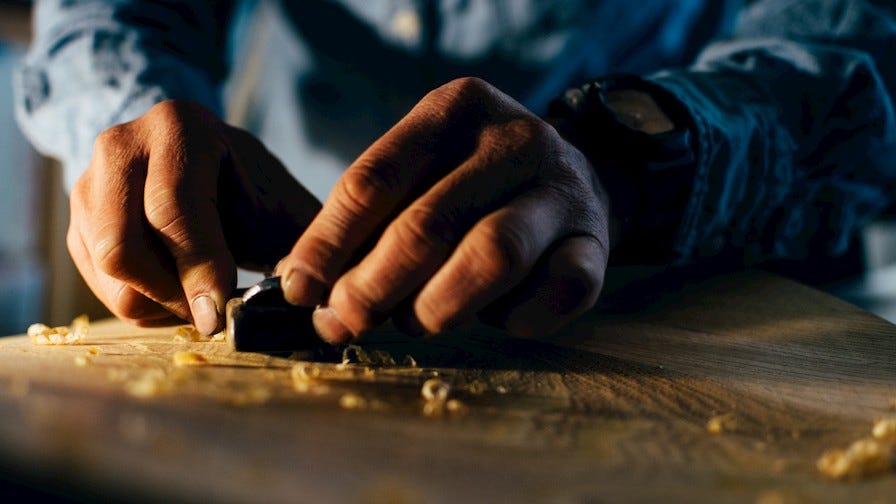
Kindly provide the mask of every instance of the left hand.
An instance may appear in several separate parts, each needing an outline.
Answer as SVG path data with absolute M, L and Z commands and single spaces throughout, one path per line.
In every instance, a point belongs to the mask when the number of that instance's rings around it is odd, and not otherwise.
M 438 334 L 474 319 L 478 315 L 520 337 L 549 334 L 593 306 L 602 287 L 609 251 L 609 201 L 587 158 L 545 122 L 490 85 L 476 78 L 457 79 L 429 93 L 395 126 L 366 150 L 341 177 L 322 209 L 277 268 L 287 301 L 301 305 L 323 304 L 314 312 L 314 324 L 321 336 L 330 343 L 342 343 L 361 336 L 391 316 L 398 326 L 410 332 Z

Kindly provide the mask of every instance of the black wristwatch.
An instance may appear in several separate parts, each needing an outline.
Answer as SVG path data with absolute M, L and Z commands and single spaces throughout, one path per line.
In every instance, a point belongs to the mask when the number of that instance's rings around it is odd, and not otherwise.
M 693 144 L 693 126 L 690 114 L 677 98 L 660 86 L 633 75 L 619 75 L 592 80 L 580 87 L 570 89 L 549 104 L 547 120 L 553 124 L 561 135 L 585 154 L 596 170 L 599 179 L 609 193 L 614 215 L 624 228 L 622 240 L 619 247 L 626 252 L 613 255 L 639 260 L 660 260 L 669 255 L 685 208 L 690 199 L 697 158 Z M 672 131 L 654 134 L 631 128 L 622 122 L 607 104 L 607 94 L 617 89 L 647 92 L 676 126 Z

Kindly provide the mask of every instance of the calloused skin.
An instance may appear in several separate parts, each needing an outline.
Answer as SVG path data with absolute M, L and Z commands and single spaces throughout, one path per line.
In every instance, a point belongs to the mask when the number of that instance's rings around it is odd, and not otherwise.
M 254 137 L 225 124 L 196 103 L 172 101 L 160 103 L 135 121 L 111 128 L 97 138 L 93 160 L 71 193 L 72 212 L 68 243 L 73 259 L 90 287 L 116 316 L 139 325 L 161 325 L 190 320 L 206 335 L 222 329 L 225 297 L 235 287 L 236 265 L 263 267 L 276 263 L 287 301 L 299 305 L 316 306 L 314 324 L 323 340 L 339 344 L 362 336 L 391 317 L 398 327 L 415 334 L 439 334 L 478 318 L 504 328 L 516 336 L 531 337 L 552 333 L 594 305 L 602 286 L 610 249 L 610 210 L 608 198 L 586 156 L 562 138 L 554 128 L 484 81 L 465 77 L 444 85 L 427 94 L 408 114 L 349 166 L 322 207 Z

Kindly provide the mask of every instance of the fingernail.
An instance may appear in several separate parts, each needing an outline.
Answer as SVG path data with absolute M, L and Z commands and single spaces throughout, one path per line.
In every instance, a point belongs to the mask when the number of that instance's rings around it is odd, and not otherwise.
M 322 339 L 332 344 L 341 344 L 353 338 L 353 334 L 344 326 L 335 311 L 328 307 L 324 306 L 318 306 L 314 311 L 312 315 L 312 322 L 315 329 Z
M 284 257 L 277 262 L 272 270 L 272 276 L 283 276 L 282 272 L 282 268 L 283 268 L 285 264 L 286 258 Z
M 286 301 L 294 305 L 307 306 L 313 306 L 322 302 L 326 291 L 326 286 L 309 275 L 300 273 L 297 269 L 291 269 L 282 280 L 282 288 Z
M 191 309 L 195 326 L 199 332 L 205 335 L 210 335 L 214 333 L 218 327 L 219 317 L 217 306 L 210 296 L 206 295 L 201 295 L 194 299 L 191 304 Z

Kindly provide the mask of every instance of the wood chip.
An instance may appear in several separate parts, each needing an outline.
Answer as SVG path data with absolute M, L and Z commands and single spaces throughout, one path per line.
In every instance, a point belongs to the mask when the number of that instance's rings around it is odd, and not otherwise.
M 856 479 L 880 474 L 893 469 L 895 453 L 892 444 L 884 442 L 871 438 L 865 438 L 854 442 L 846 450 L 832 450 L 824 453 L 816 464 L 819 471 L 826 477 L 837 479 Z
M 140 398 L 152 398 L 164 394 L 170 388 L 170 384 L 161 370 L 149 370 L 140 375 L 137 379 L 128 382 L 125 386 L 126 391 L 132 396 Z
M 32 324 L 27 330 L 27 334 L 31 339 L 33 345 L 43 346 L 46 345 L 69 345 L 81 343 L 86 340 L 89 330 L 89 320 L 86 315 L 80 315 L 73 320 L 70 326 L 62 326 L 50 327 L 41 323 Z
M 346 393 L 341 396 L 339 400 L 339 405 L 344 409 L 348 409 L 352 410 L 363 409 L 367 407 L 367 401 L 362 397 L 356 394 L 350 393 Z
M 173 364 L 180 367 L 189 366 L 201 366 L 209 364 L 208 360 L 202 355 L 196 352 L 182 351 L 178 351 L 173 354 Z
M 876 421 L 872 429 L 872 436 L 877 440 L 896 443 L 896 416 L 881 417 Z
M 715 435 L 727 432 L 732 432 L 736 430 L 738 426 L 736 418 L 732 413 L 725 413 L 727 414 L 717 415 L 712 417 L 707 421 L 706 428 L 707 432 Z
M 191 326 L 180 326 L 176 328 L 174 336 L 174 341 L 179 342 L 198 342 L 202 341 L 202 335 L 195 327 Z
M 256 386 L 241 390 L 230 390 L 226 393 L 218 397 L 219 402 L 232 406 L 243 407 L 263 404 L 269 401 L 273 395 L 269 389 L 263 387 Z
M 428 402 L 434 402 L 443 403 L 447 400 L 450 390 L 450 386 L 439 378 L 431 378 L 424 382 L 421 388 L 421 396 Z

